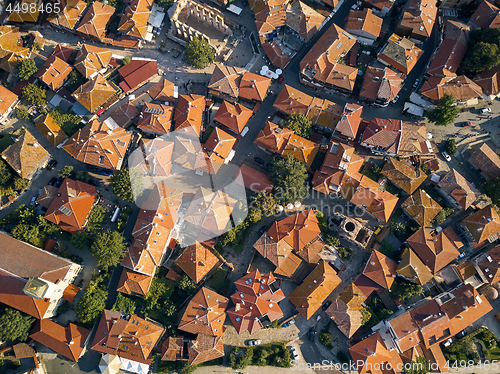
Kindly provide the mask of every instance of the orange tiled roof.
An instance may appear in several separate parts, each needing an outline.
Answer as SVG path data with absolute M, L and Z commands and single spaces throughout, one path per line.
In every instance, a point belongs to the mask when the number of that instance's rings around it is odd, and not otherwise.
M 74 66 L 85 78 L 89 78 L 102 71 L 108 67 L 110 61 L 112 56 L 112 52 L 107 49 L 88 44 L 83 44 L 82 48 L 79 51 L 74 62 Z
M 179 324 L 179 329 L 194 334 L 204 334 L 210 336 L 222 336 L 224 333 L 224 323 L 226 316 L 225 310 L 228 303 L 228 299 L 205 287 L 203 287 L 190 301 L 183 315 Z
M 5 149 L 1 154 L 2 158 L 12 167 L 21 178 L 30 179 L 33 177 L 37 170 L 43 167 L 50 157 L 50 155 L 30 132 L 23 128 L 22 130 L 22 134 L 18 136 L 14 143 Z
M 346 31 L 354 35 L 357 35 L 374 40 L 378 38 L 381 32 L 383 20 L 380 17 L 376 16 L 370 8 L 366 8 L 359 11 L 355 10 L 351 10 L 348 14 L 345 27 Z
M 142 39 L 146 38 L 149 17 L 151 13 L 152 0 L 132 0 L 126 8 L 120 20 L 117 31 L 129 36 Z
M 283 52 L 275 41 L 269 41 L 271 42 L 262 43 L 261 45 L 270 62 L 277 67 L 281 69 L 285 68 L 291 60 L 290 56 Z
M 234 105 L 224 100 L 213 119 L 218 122 L 222 124 L 239 135 L 242 132 L 245 126 L 253 115 L 253 111 L 244 106 L 239 103 Z
M 243 182 L 242 184 L 247 188 L 254 192 L 258 192 L 262 191 L 271 192 L 274 186 L 270 181 L 267 175 L 253 168 L 243 164 L 240 168 L 239 171 L 242 180 L 239 178 L 236 179 L 237 182 Z
M 239 90 L 240 82 L 242 78 L 246 71 L 243 69 L 235 67 L 231 67 L 220 64 L 215 64 L 215 68 L 208 86 L 209 89 L 217 91 L 225 94 L 235 99 L 239 97 Z
M 189 345 L 188 349 L 189 361 L 190 365 L 196 365 L 204 362 L 213 360 L 224 356 L 224 349 L 223 340 L 222 336 L 211 336 L 203 334 L 198 334 L 196 339 Z
M 485 179 L 492 179 L 500 176 L 500 159 L 496 153 L 484 142 L 479 149 L 475 151 L 469 158 L 469 162 L 484 175 Z
M 156 344 L 160 339 L 164 332 L 163 326 L 150 319 L 144 319 L 132 314 L 127 320 L 123 318 L 122 312 L 104 310 L 103 314 L 99 322 L 93 341 L 91 345 L 91 349 L 105 354 L 118 355 L 119 357 L 150 365 L 152 360 L 152 351 Z
M 287 128 L 283 128 L 267 120 L 265 126 L 259 133 L 254 143 L 258 146 L 267 150 L 274 153 L 282 154 L 290 138 L 294 133 L 293 131 Z
M 387 67 L 383 68 L 379 68 L 368 66 L 364 76 L 362 85 L 361 87 L 360 96 L 374 101 L 378 100 L 386 102 L 389 102 L 395 99 L 401 88 L 404 80 L 398 76 L 394 71 Z
M 198 137 L 200 136 L 203 118 L 203 114 L 205 109 L 205 97 L 200 95 L 191 94 L 189 95 L 180 95 L 177 108 L 175 110 L 174 114 L 175 126 L 175 130 L 190 136 Z
M 356 362 L 362 363 L 363 367 L 358 367 L 358 372 L 361 374 L 367 373 L 374 374 L 396 373 L 396 371 L 385 371 L 380 370 L 381 367 L 385 367 L 390 365 L 394 368 L 396 368 L 403 365 L 402 360 L 396 350 L 389 351 L 386 346 L 379 332 L 378 332 L 351 346 L 349 349 L 352 359 Z
M 67 62 L 69 61 L 72 55 L 75 50 L 74 48 L 68 45 L 65 45 L 65 43 L 58 43 L 52 52 L 50 56 L 55 56 L 64 61 Z
M 436 273 L 447 265 L 457 257 L 461 253 L 457 250 L 463 246 L 463 245 L 456 233 L 451 227 L 447 227 L 447 228 L 438 233 L 436 233 L 426 228 L 421 228 L 406 240 L 413 250 L 420 258 L 426 266 L 428 266 L 432 273 Z
M 173 83 L 165 79 L 163 79 L 148 90 L 147 92 L 153 100 L 162 101 L 167 101 L 171 103 L 178 97 L 178 87 Z
M 126 268 L 123 268 L 122 274 L 118 283 L 117 291 L 130 295 L 140 295 L 144 297 L 146 296 L 151 285 L 153 277 L 149 275 L 139 273 Z
M 434 200 L 423 190 L 417 190 L 409 197 L 403 202 L 401 207 L 405 210 L 407 214 L 415 220 L 420 226 L 425 227 L 430 224 L 432 220 L 443 208 Z
M 235 306 L 227 311 L 227 313 L 238 333 L 247 331 L 251 334 L 259 330 L 264 326 L 262 321 L 267 320 L 271 322 L 282 317 L 283 313 L 277 303 L 285 298 L 284 292 L 280 289 L 272 272 L 266 274 L 262 274 L 256 269 L 235 282 L 237 290 L 231 297 Z M 274 283 L 273 287 L 269 286 Z
M 43 7 L 42 0 L 17 0 L 15 4 L 12 4 L 13 11 L 7 16 L 7 21 L 14 22 L 24 23 L 25 22 L 37 22 L 40 15 L 40 11 Z M 29 10 L 27 11 L 23 11 L 23 7 Z
M 286 9 L 286 25 L 296 32 L 302 39 L 309 41 L 319 29 L 326 18 L 320 13 L 299 0 L 300 1 L 293 2 L 288 5 Z
M 76 362 L 84 352 L 86 341 L 91 331 L 70 322 L 68 327 L 65 327 L 47 319 L 37 320 L 29 337 L 72 361 Z
M 21 34 L 18 27 L 9 25 L 0 26 L 0 68 L 6 71 L 13 73 L 16 71 L 17 61 L 28 58 L 30 52 L 29 48 L 23 46 L 23 42 L 21 38 Z
M 53 200 L 44 216 L 47 220 L 54 223 L 63 230 L 70 232 L 82 231 L 87 222 L 87 218 L 91 211 L 98 197 L 96 188 L 86 183 L 65 178 L 61 186 L 58 191 L 57 195 Z
M 14 93 L 5 87 L 4 86 L 0 86 L 0 96 L 2 99 L 0 102 L 0 114 L 1 116 L 5 115 L 8 111 L 10 109 L 18 102 L 18 96 Z
M 116 90 L 106 81 L 102 75 L 98 74 L 92 78 L 74 91 L 72 95 L 77 101 L 91 113 L 95 113 L 111 99 L 116 96 Z
M 361 311 L 364 302 L 367 298 L 362 292 L 354 283 L 350 283 L 338 298 L 333 301 L 326 311 L 326 314 L 334 321 L 341 332 L 349 338 L 351 338 L 354 334 L 362 325 L 362 321 L 363 317 Z
M 112 170 L 120 170 L 131 139 L 132 135 L 120 127 L 113 128 L 104 123 L 100 123 L 96 118 L 86 125 L 70 138 L 62 148 L 75 158 L 80 161 L 85 163 Z
M 128 161 L 129 163 L 129 167 L 133 168 L 139 172 L 140 174 L 154 176 L 167 176 L 170 174 L 172 166 L 172 159 L 174 144 L 172 141 L 165 140 L 161 138 L 149 139 L 142 138 L 139 144 L 139 149 L 132 154 Z
M 204 148 L 209 156 L 215 153 L 218 156 L 224 160 L 229 157 L 237 141 L 237 139 L 232 135 L 219 128 L 215 128 L 212 132 L 207 140 L 204 144 Z
M 133 105 L 127 102 L 113 112 L 110 117 L 114 120 L 117 125 L 124 128 L 127 128 L 132 119 L 136 117 L 140 114 L 139 110 Z
M 418 284 L 423 285 L 433 278 L 430 270 L 418 257 L 412 249 L 406 248 L 401 256 L 401 260 L 397 268 L 397 273 L 401 275 L 407 279 L 413 282 Z
M 416 38 L 426 39 L 431 35 L 437 15 L 438 7 L 435 0 L 410 0 L 407 4 L 403 12 L 403 17 L 399 26 L 406 30 L 411 28 L 411 35 Z
M 486 252 L 486 254 L 477 264 L 483 273 L 483 274 L 486 279 L 490 284 L 495 285 L 500 281 L 500 246 L 498 246 Z
M 143 131 L 158 134 L 156 135 L 167 134 L 170 130 L 174 111 L 174 107 L 161 104 L 145 103 L 142 110 L 142 118 L 140 118 L 137 124 L 137 128 L 143 130 Z
M 462 102 L 481 97 L 483 93 L 481 87 L 476 83 L 464 75 L 462 75 L 453 79 L 444 81 L 440 84 L 425 90 L 423 86 L 420 92 L 422 95 L 436 102 L 438 101 L 446 94 L 452 95 L 455 99 L 455 101 Z
M 482 0 L 475 12 L 471 15 L 469 22 L 478 27 L 484 29 L 491 27 L 492 28 L 497 28 L 500 21 L 500 9 L 493 4 L 485 0 Z
M 485 94 L 490 95 L 497 95 L 500 91 L 500 66 L 496 66 L 491 69 L 487 70 L 480 73 L 473 78 L 473 81 L 480 86 Z
M 195 283 L 199 283 L 219 261 L 218 257 L 214 255 L 209 246 L 198 242 L 196 244 L 189 246 L 175 262 Z
M 492 205 L 488 205 L 488 206 L 482 209 L 463 219 L 463 223 L 467 228 L 477 243 L 481 243 L 490 237 L 500 232 L 500 218 L 496 210 Z
M 357 134 L 361 120 L 361 115 L 363 110 L 362 106 L 352 103 L 347 103 L 344 108 L 344 111 L 335 129 L 336 132 L 340 134 L 340 136 L 353 140 L 357 137 Z
M 386 44 L 379 53 L 378 59 L 397 69 L 406 75 L 411 71 L 423 53 L 422 50 L 415 46 L 415 44 L 407 38 L 398 36 L 397 34 L 392 34 Z
M 73 29 L 80 19 L 82 17 L 83 13 L 87 6 L 86 2 L 79 0 L 63 0 L 60 5 L 61 11 L 57 13 L 53 13 L 48 17 L 48 21 L 56 26 L 64 27 L 71 30 Z
M 57 188 L 53 186 L 47 185 L 42 188 L 42 192 L 40 193 L 35 201 L 38 204 L 47 209 L 48 209 L 52 201 L 55 197 L 57 193 L 58 188 Z
M 473 185 L 454 169 L 450 169 L 452 170 L 443 176 L 438 184 L 439 187 L 449 195 L 453 197 L 458 204 L 464 209 L 468 209 L 477 199 L 479 197 L 480 193 Z
M 62 86 L 66 80 L 73 69 L 74 68 L 66 63 L 66 62 L 55 56 L 51 55 L 45 62 L 44 64 L 35 75 L 37 77 L 49 87 L 50 89 L 55 90 Z
M 239 97 L 248 100 L 263 101 L 266 96 L 269 87 L 271 83 L 271 79 L 263 76 L 252 73 L 248 71 L 244 73 L 239 82 L 238 90 L 239 92 Z
M 394 280 L 396 276 L 396 270 L 398 265 L 394 261 L 383 254 L 374 249 L 363 271 L 364 275 L 386 289 L 390 289 Z
M 341 282 L 341 280 L 338 276 L 336 271 L 327 263 L 323 260 L 320 260 L 318 264 L 314 269 L 304 280 L 298 287 L 296 287 L 288 297 L 291 303 L 296 307 L 298 311 L 304 318 L 309 319 L 321 306 L 324 301 Z
M 76 29 L 77 32 L 82 34 L 92 39 L 96 39 L 102 42 L 104 39 L 106 31 L 106 28 L 109 22 L 115 11 L 114 7 L 104 4 L 101 2 L 95 1 L 89 8 L 80 22 L 78 27 Z
M 398 153 L 399 156 L 407 157 L 415 155 L 433 155 L 438 152 L 436 144 L 432 140 L 428 140 L 427 135 L 427 130 L 425 125 L 421 125 L 410 121 L 403 121 L 401 124 L 401 136 L 399 144 Z
M 306 167 L 310 167 L 319 149 L 319 145 L 313 142 L 299 136 L 295 134 L 291 135 L 285 148 L 282 154 L 283 157 L 290 156 L 296 158 L 308 166 Z
M 393 119 L 385 119 L 375 118 L 370 121 L 363 134 L 361 144 L 383 149 L 385 153 L 397 155 L 401 136 L 402 121 Z
M 388 178 L 391 182 L 404 191 L 409 194 L 413 194 L 418 187 L 427 179 L 427 175 L 418 168 L 413 167 L 410 163 L 404 160 L 400 161 L 395 158 L 389 158 L 382 170 L 382 174 Z

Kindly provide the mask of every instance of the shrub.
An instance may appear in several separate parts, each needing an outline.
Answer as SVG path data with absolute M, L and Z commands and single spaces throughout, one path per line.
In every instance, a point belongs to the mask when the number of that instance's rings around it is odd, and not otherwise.
M 319 341 L 322 342 L 320 343 L 326 346 L 330 345 L 332 343 L 332 339 L 331 335 L 327 332 L 322 332 L 319 337 Z

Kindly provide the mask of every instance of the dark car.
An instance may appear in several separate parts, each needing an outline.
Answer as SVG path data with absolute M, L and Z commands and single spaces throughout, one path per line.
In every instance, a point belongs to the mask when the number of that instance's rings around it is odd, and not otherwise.
M 59 178 L 58 180 L 57 178 L 57 182 L 54 184 L 54 187 L 58 187 L 57 188 L 61 186 L 63 182 L 63 178 Z
M 110 176 L 112 175 L 112 172 L 108 170 L 104 170 L 104 169 L 100 171 L 100 173 L 101 175 Z
M 282 76 L 281 74 L 278 79 L 278 83 L 281 84 L 283 82 L 284 78 L 283 74 Z
M 314 341 L 315 339 L 315 334 L 316 332 L 314 327 L 313 327 L 309 330 L 308 335 L 308 337 L 310 341 Z
M 457 335 L 456 333 L 456 338 L 458 339 L 462 338 L 466 335 L 467 335 L 466 331 L 464 330 L 460 331 Z
M 462 127 L 466 127 L 473 126 L 473 125 L 472 121 L 465 121 L 463 122 L 462 123 Z
M 174 49 L 172 50 L 173 54 L 173 58 L 177 58 L 181 55 L 181 51 Z
M 332 303 L 333 302 L 329 300 L 327 301 L 323 304 L 322 309 L 323 311 L 327 311 L 326 310 Z
M 46 166 L 46 169 L 51 170 L 56 166 L 58 162 L 56 161 L 58 160 L 53 159 L 51 160 L 50 160 Z
M 295 324 L 295 320 L 294 319 L 290 319 L 292 320 L 286 322 L 281 326 L 284 328 L 286 328 L 294 324 Z
M 258 232 L 258 235 L 261 235 L 267 230 L 268 226 L 263 226 L 258 230 L 257 234 Z
M 57 181 L 57 179 L 58 178 L 54 177 L 48 182 L 48 185 L 53 186 L 54 186 L 54 185 Z
M 262 166 L 265 164 L 264 160 L 258 157 L 254 157 L 253 160 L 256 163 Z

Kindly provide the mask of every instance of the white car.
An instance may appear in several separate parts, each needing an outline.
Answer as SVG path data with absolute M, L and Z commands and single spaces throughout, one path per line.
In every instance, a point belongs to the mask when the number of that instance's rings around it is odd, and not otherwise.
M 447 161 L 451 161 L 451 157 L 445 150 L 444 152 L 443 150 L 442 155 L 445 159 Z
M 256 346 L 261 344 L 261 341 L 259 340 L 251 340 L 246 343 L 250 346 Z
M 491 108 L 487 107 L 489 108 L 485 108 L 481 109 L 481 113 L 491 113 Z
M 290 348 L 291 355 L 293 360 L 298 360 L 300 356 L 299 355 L 296 349 L 294 349 L 296 348 L 292 346 L 288 347 Z

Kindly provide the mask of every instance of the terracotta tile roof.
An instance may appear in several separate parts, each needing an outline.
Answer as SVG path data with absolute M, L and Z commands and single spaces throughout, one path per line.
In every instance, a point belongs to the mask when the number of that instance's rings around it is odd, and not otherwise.
M 388 0 L 371 0 L 369 1 L 365 0 L 364 3 L 369 5 L 369 6 L 381 11 L 383 11 L 387 10 L 387 12 L 391 9 L 394 4 L 394 1 Z
M 167 101 L 171 103 L 178 97 L 178 87 L 173 83 L 163 78 L 162 80 L 149 89 L 147 92 L 153 100 L 162 101 Z
M 482 209 L 463 219 L 463 223 L 469 231 L 477 243 L 481 243 L 490 237 L 500 232 L 500 218 L 496 210 L 492 205 L 488 205 L 488 206 Z
M 299 136 L 294 133 L 290 138 L 282 154 L 283 157 L 290 156 L 296 158 L 308 166 L 306 167 L 310 167 L 319 149 L 319 145 L 313 142 Z
M 377 100 L 385 102 L 394 100 L 402 87 L 403 81 L 395 72 L 387 67 L 381 68 L 372 67 L 368 66 L 361 87 L 360 96 L 375 101 Z
M 25 22 L 37 22 L 40 12 L 41 7 L 43 7 L 42 0 L 17 0 L 15 4 L 12 4 L 12 8 L 13 10 L 7 18 L 7 21 L 14 22 L 24 23 Z M 23 6 L 25 10 L 27 9 L 31 11 L 23 11 Z M 32 8 L 34 11 L 32 12 Z
M 149 275 L 138 273 L 124 267 L 118 284 L 117 291 L 130 295 L 135 295 L 146 296 L 149 289 L 152 283 L 153 277 Z
M 379 17 L 374 14 L 373 13 L 372 9 L 366 8 L 360 11 L 355 10 L 351 10 L 348 14 L 345 27 L 346 31 L 352 34 L 375 40 L 378 38 L 381 32 L 383 19 Z
M 66 80 L 73 69 L 73 67 L 69 65 L 64 61 L 53 55 L 51 55 L 45 62 L 44 64 L 35 75 L 38 78 L 47 85 L 50 89 L 55 90 L 63 85 Z
M 29 131 L 23 128 L 22 134 L 18 136 L 14 143 L 4 150 L 1 155 L 4 160 L 14 169 L 20 177 L 30 180 L 37 171 L 45 165 L 50 157 L 50 155 Z
M 402 207 L 408 215 L 416 221 L 420 226 L 425 227 L 430 224 L 432 220 L 443 208 L 434 200 L 423 190 L 417 190 L 402 203 Z
M 425 125 L 421 125 L 410 121 L 403 121 L 401 125 L 401 137 L 398 150 L 398 155 L 405 157 L 416 155 L 433 155 L 438 152 L 436 144 L 427 138 L 427 130 Z
M 474 83 L 478 84 L 482 89 L 484 94 L 491 95 L 497 95 L 500 91 L 500 66 L 496 66 L 491 69 L 481 72 L 473 78 Z
M 388 322 L 392 329 L 396 337 L 396 343 L 402 352 L 419 345 L 418 344 L 421 342 L 421 337 L 419 331 L 419 327 L 415 321 L 414 321 L 409 311 L 392 319 Z M 435 306 L 435 303 L 429 304 Z
M 248 100 L 263 101 L 266 96 L 269 87 L 271 83 L 271 79 L 263 76 L 252 73 L 247 71 L 243 75 L 239 83 L 239 97 L 243 98 Z
M 236 144 L 237 140 L 234 136 L 230 134 L 219 128 L 215 128 L 212 132 L 207 140 L 203 146 L 205 150 L 211 159 L 214 155 L 218 156 L 223 162 L 230 157 L 231 153 L 233 153 L 233 149 Z M 215 169 L 216 173 L 221 165 L 215 165 L 213 164 L 219 160 L 215 159 L 212 162 L 212 167 Z
M 53 199 L 56 197 L 58 188 L 48 185 L 42 188 L 42 192 L 39 195 L 35 201 L 35 202 L 43 207 L 48 209 Z
M 32 331 L 29 337 L 72 361 L 76 362 L 84 352 L 85 348 L 85 343 L 91 331 L 72 323 L 71 322 L 67 328 L 47 319 L 43 319 L 36 322 Z
M 233 98 L 239 98 L 239 90 L 240 82 L 242 78 L 246 71 L 243 69 L 236 67 L 231 67 L 220 64 L 215 64 L 215 68 L 208 86 L 209 90 L 214 90 L 225 94 Z
M 254 8 L 255 18 L 255 22 L 257 30 L 260 35 L 265 35 L 271 33 L 275 29 L 279 27 L 284 26 L 286 22 L 286 9 L 285 4 L 281 3 L 276 3 L 274 6 L 270 3 L 265 3 L 262 10 L 256 13 Z
M 123 79 L 123 81 L 118 85 L 123 89 L 125 93 L 132 91 L 136 89 L 140 86 L 148 81 L 149 79 L 158 74 L 158 68 L 156 59 L 152 61 L 140 60 L 132 60 L 130 63 L 125 65 L 118 69 L 118 72 Z
M 69 140 L 62 148 L 79 161 L 100 167 L 112 170 L 117 170 L 121 169 L 132 135 L 120 127 L 112 128 L 105 123 L 101 123 L 95 119 L 86 125 L 74 135 Z
M 363 134 L 361 144 L 370 146 L 382 150 L 386 153 L 396 155 L 398 152 L 399 144 L 401 137 L 402 121 L 394 119 L 387 119 L 375 118 L 370 121 Z
M 120 20 L 117 31 L 129 36 L 142 39 L 146 38 L 149 17 L 151 13 L 152 0 L 132 0 L 126 8 Z
M 276 99 L 273 106 L 278 110 L 286 114 L 299 113 L 306 115 L 313 123 L 323 127 L 334 129 L 343 112 L 343 107 L 330 101 L 312 97 L 290 86 L 285 85 Z
M 391 182 L 409 194 L 413 194 L 418 187 L 426 180 L 427 175 L 418 168 L 413 167 L 410 163 L 404 160 L 399 161 L 395 158 L 389 158 L 382 170 L 382 174 L 388 178 Z
M 75 50 L 74 48 L 70 46 L 65 43 L 61 44 L 61 43 L 56 45 L 56 46 L 50 55 L 50 56 L 54 56 L 66 62 L 69 62 L 73 53 Z
M 186 248 L 182 254 L 175 262 L 195 283 L 199 283 L 214 267 L 219 261 L 218 257 L 214 255 L 210 247 L 202 243 L 197 242 L 197 243 Z
M 336 271 L 326 262 L 324 260 L 320 260 L 318 264 L 314 269 L 304 280 L 298 287 L 296 287 L 288 297 L 289 301 L 296 307 L 298 311 L 304 318 L 309 319 L 321 306 L 324 301 L 341 282 L 341 280 L 338 276 Z
M 125 128 L 129 125 L 133 118 L 139 116 L 140 112 L 135 106 L 127 102 L 113 112 L 110 117 L 121 127 Z
M 463 246 L 463 245 L 459 238 L 451 226 L 437 233 L 426 228 L 421 228 L 406 240 L 413 250 L 420 258 L 426 266 L 430 269 L 433 274 L 437 272 L 443 268 L 456 258 L 461 253 L 457 250 Z
M 483 258 L 477 263 L 478 266 L 481 270 L 485 278 L 489 283 L 493 285 L 497 284 L 500 280 L 500 245 L 487 252 Z
M 286 9 L 286 25 L 296 32 L 302 39 L 309 41 L 319 29 L 325 19 L 323 15 L 299 0 L 288 5 Z
M 394 261 L 383 254 L 376 250 L 373 250 L 369 260 L 367 262 L 363 271 L 363 275 L 364 275 L 386 289 L 390 289 L 395 278 L 396 274 L 397 265 Z
M 225 310 L 227 307 L 228 299 L 205 287 L 203 287 L 190 301 L 183 315 L 179 324 L 179 329 L 194 334 L 203 334 L 211 336 L 222 336 L 224 333 L 224 323 L 226 316 Z
M 170 361 L 184 360 L 188 360 L 188 356 L 184 349 L 184 343 L 190 341 L 182 337 L 175 337 L 169 336 L 162 344 L 161 356 L 161 360 Z
M 492 179 L 500 176 L 500 159 L 496 153 L 484 142 L 479 149 L 475 151 L 469 158 L 469 162 L 484 175 L 485 179 Z
M 423 53 L 422 50 L 415 46 L 415 44 L 407 38 L 398 36 L 397 34 L 392 34 L 386 44 L 379 53 L 378 58 L 390 66 L 395 68 L 406 75 L 411 71 Z
M 245 187 L 255 192 L 264 191 L 271 192 L 274 187 L 271 183 L 267 175 L 255 169 L 243 164 L 240 168 L 239 171 L 241 174 L 242 181 Z M 236 180 L 239 181 L 239 178 Z
M 361 311 L 363 304 L 366 299 L 366 297 L 358 287 L 354 283 L 350 283 L 338 298 L 333 301 L 326 311 L 326 314 L 334 321 L 341 332 L 349 338 L 351 338 L 354 334 L 362 325 L 362 321 L 363 317 Z
M 205 97 L 200 95 L 191 94 L 189 95 L 180 95 L 179 98 L 178 105 L 174 113 L 175 126 L 175 130 L 190 136 L 198 137 L 200 136 L 203 119 L 203 114 L 205 110 Z
M 92 39 L 96 39 L 102 42 L 105 36 L 106 28 L 109 23 L 111 18 L 115 12 L 115 8 L 111 6 L 104 4 L 101 2 L 95 1 L 89 8 L 80 22 L 78 27 L 76 29 L 77 32 L 82 34 Z
M 25 343 L 19 343 L 14 345 L 13 346 L 14 354 L 17 359 L 27 358 L 32 357 L 36 357 L 36 353 L 34 349 L 32 347 Z
M 99 323 L 93 341 L 91 345 L 91 349 L 102 353 L 117 355 L 122 358 L 150 365 L 152 357 L 152 351 L 156 344 L 160 339 L 164 332 L 164 328 L 156 322 L 149 319 L 144 319 L 132 314 L 128 320 L 124 319 L 122 313 L 106 310 L 105 309 Z
M 433 277 L 429 269 L 418 257 L 413 250 L 406 248 L 401 256 L 401 260 L 397 268 L 397 273 L 401 275 L 407 279 L 413 282 L 418 284 L 423 285 L 433 278 Z
M 456 72 L 467 50 L 468 42 L 468 37 L 470 29 L 469 26 L 459 22 L 447 19 L 445 25 L 445 37 L 441 43 L 427 71 L 427 75 L 433 75 L 441 77 L 456 76 Z
M 53 13 L 48 17 L 48 21 L 56 26 L 64 27 L 68 29 L 72 30 L 78 22 L 82 16 L 84 11 L 87 7 L 87 3 L 81 0 L 62 0 L 60 5 L 61 11 L 57 13 Z
M 170 130 L 174 111 L 174 107 L 161 104 L 145 103 L 142 110 L 142 118 L 140 118 L 137 124 L 137 128 L 143 130 L 143 131 L 158 134 L 156 135 L 167 134 Z
M 481 97 L 483 93 L 481 87 L 475 82 L 463 75 L 461 75 L 451 80 L 445 81 L 440 84 L 425 90 L 423 86 L 420 92 L 422 95 L 436 102 L 438 101 L 446 94 L 452 95 L 457 102 L 465 102 L 472 99 Z
M 21 34 L 18 27 L 9 25 L 0 26 L 0 68 L 6 71 L 13 73 L 16 71 L 17 62 L 22 59 L 26 59 L 30 53 L 29 48 L 23 46 L 23 42 L 21 38 Z
M 0 102 L 0 116 L 1 116 L 5 115 L 8 111 L 10 109 L 18 102 L 18 96 L 14 93 L 9 90 L 5 87 L 4 86 L 0 86 L 0 97 L 2 98 Z
M 454 198 L 457 203 L 464 209 L 468 209 L 477 199 L 480 195 L 480 193 L 473 185 L 454 169 L 450 169 L 452 170 L 443 176 L 438 184 L 439 187 L 449 195 Z
M 112 53 L 110 50 L 92 45 L 87 44 L 83 44 L 82 48 L 79 51 L 74 62 L 74 66 L 85 78 L 89 78 L 102 71 L 108 67 L 110 60 L 111 62 Z
M 212 166 L 218 166 L 225 160 L 218 159 L 218 161 L 213 164 L 207 153 L 198 142 L 193 142 L 191 138 L 180 136 L 174 138 L 174 152 L 173 156 L 174 162 L 189 170 L 197 170 L 209 173 L 215 173 Z M 219 157 L 216 154 L 212 155 L 215 160 Z
M 342 136 L 353 140 L 356 138 L 359 127 L 361 120 L 361 115 L 363 110 L 362 106 L 352 103 L 347 103 L 344 108 L 344 111 L 340 120 L 337 124 L 335 131 L 339 133 Z
M 75 300 L 74 299 L 80 290 L 80 288 L 72 284 L 70 284 L 64 289 L 62 298 L 67 301 L 71 303 Z M 55 242 L 54 240 L 54 244 L 55 246 Z
M 149 139 L 142 138 L 139 144 L 138 151 L 135 151 L 128 161 L 130 167 L 145 175 L 166 176 L 170 175 L 172 164 L 172 159 L 174 144 L 172 141 L 165 140 L 161 138 Z
M 236 133 L 240 134 L 243 130 L 246 125 L 253 114 L 252 110 L 238 103 L 234 105 L 224 100 L 223 102 L 212 120 L 217 121 Z
M 291 60 L 290 56 L 283 52 L 276 42 L 272 41 L 270 42 L 262 43 L 261 45 L 266 55 L 271 63 L 275 66 L 281 69 L 285 68 Z
M 270 323 L 282 317 L 283 313 L 278 304 L 285 296 L 274 276 L 271 272 L 261 275 L 258 268 L 235 282 L 237 290 L 230 298 L 236 306 L 226 311 L 238 334 L 247 331 L 252 334 L 264 327 L 266 322 Z M 269 286 L 274 283 L 273 287 Z
M 282 154 L 290 138 L 294 133 L 293 131 L 287 128 L 283 128 L 267 120 L 263 129 L 259 133 L 254 143 L 258 146 L 273 153 Z
M 188 348 L 189 360 L 190 365 L 197 365 L 204 362 L 213 360 L 220 357 L 224 357 L 224 349 L 223 340 L 222 336 L 211 336 L 203 334 L 198 334 L 196 340 L 191 343 Z
M 500 14 L 500 9 L 493 4 L 485 0 L 483 0 L 475 11 L 470 18 L 469 23 L 478 27 L 484 29 L 491 27 L 496 29 L 500 19 L 499 12 Z
M 116 90 L 106 81 L 102 75 L 98 74 L 92 78 L 74 91 L 72 95 L 75 99 L 91 113 L 95 113 L 111 99 L 116 96 Z
M 97 191 L 95 187 L 85 183 L 67 178 L 65 178 L 61 186 L 58 190 L 57 195 L 53 200 L 44 216 L 47 220 L 54 223 L 63 230 L 70 232 L 82 231 L 87 222 L 87 218 L 91 211 L 98 197 Z
M 411 29 L 411 36 L 415 38 L 420 38 L 425 40 L 427 38 L 431 35 L 435 21 L 436 20 L 438 7 L 435 0 L 410 0 L 407 4 L 403 12 L 403 17 L 399 26 L 405 30 Z
M 349 351 L 354 362 L 358 362 L 363 364 L 363 366 L 358 368 L 358 372 L 361 374 L 365 373 L 376 374 L 389 374 L 396 373 L 396 371 L 390 370 L 380 370 L 381 367 L 384 368 L 390 365 L 390 367 L 396 368 L 403 365 L 400 357 L 397 351 L 389 351 L 386 346 L 379 332 L 373 334 L 356 344 L 350 347 Z

